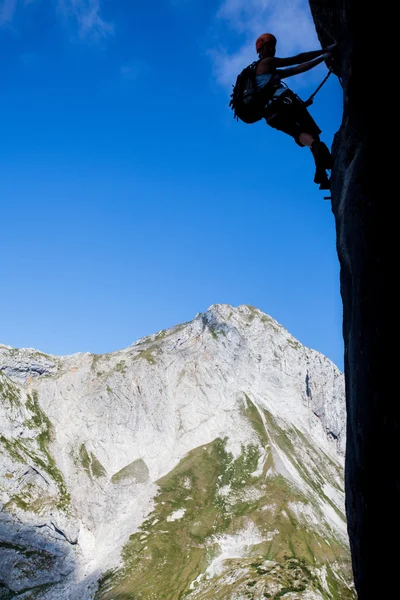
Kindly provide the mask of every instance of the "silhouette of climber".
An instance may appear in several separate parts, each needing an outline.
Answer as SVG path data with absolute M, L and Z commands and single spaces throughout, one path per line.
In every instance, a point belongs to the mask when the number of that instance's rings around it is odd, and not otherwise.
M 261 89 L 271 82 L 274 92 L 271 98 L 266 104 L 263 116 L 268 125 L 293 137 L 296 143 L 302 147 L 306 146 L 310 148 L 314 159 L 316 170 L 314 180 L 321 190 L 330 189 L 330 183 L 327 171 L 332 169 L 333 163 L 331 154 L 325 143 L 320 140 L 320 129 L 308 111 L 304 102 L 290 89 L 281 80 L 309 70 L 331 57 L 336 44 L 320 50 L 305 52 L 292 57 L 280 58 L 275 57 L 277 39 L 273 34 L 265 33 L 256 38 L 256 50 L 259 56 L 259 61 L 256 68 L 256 86 Z

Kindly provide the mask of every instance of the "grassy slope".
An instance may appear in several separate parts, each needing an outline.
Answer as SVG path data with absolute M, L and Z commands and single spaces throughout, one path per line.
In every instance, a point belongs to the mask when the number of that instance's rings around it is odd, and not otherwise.
M 271 442 L 278 444 L 303 475 L 316 495 L 322 494 L 324 461 L 298 432 L 293 431 L 289 434 L 279 427 L 271 415 L 265 411 L 264 417 L 268 425 L 268 435 L 260 414 L 247 396 L 246 414 L 256 432 L 255 443 L 242 449 L 242 454 L 235 460 L 226 450 L 225 441 L 220 439 L 191 451 L 174 470 L 158 481 L 160 490 L 154 511 L 142 525 L 139 531 L 132 535 L 122 552 L 123 565 L 118 571 L 104 573 L 95 600 L 178 600 L 182 598 L 193 598 L 204 600 L 227 600 L 234 592 L 244 598 L 280 598 L 293 590 L 300 599 L 307 590 L 319 591 L 325 599 L 350 600 L 356 596 L 334 572 L 338 571 L 350 579 L 348 550 L 329 533 L 323 536 L 314 529 L 302 526 L 289 506 L 291 502 L 310 503 L 310 499 L 294 488 L 280 474 L 266 475 L 273 463 Z M 271 538 L 258 544 L 248 554 L 248 558 L 233 558 L 226 561 L 224 572 L 211 579 L 201 578 L 198 585 L 191 584 L 205 572 L 210 563 L 219 553 L 217 535 L 233 535 L 250 524 L 254 524 L 263 538 Z M 302 445 L 315 463 L 315 472 L 309 473 L 298 458 L 293 438 Z M 264 448 L 266 454 L 262 476 L 254 476 L 260 455 Z M 315 568 L 327 565 L 326 575 L 327 585 L 323 586 Z M 224 496 L 219 492 L 230 485 L 230 493 Z M 175 514 L 177 520 L 167 520 Z M 269 535 L 276 529 L 280 534 Z M 331 464 L 330 473 L 336 466 Z
M 49 449 L 53 434 L 53 427 L 49 419 L 39 405 L 37 392 L 25 395 L 21 393 L 20 388 L 0 372 L 0 402 L 10 407 L 16 421 L 23 419 L 23 415 L 29 414 L 29 418 L 24 421 L 24 426 L 31 431 L 31 435 L 27 437 L 8 437 L 0 433 L 0 454 L 8 454 L 15 463 L 28 464 L 34 464 L 38 470 L 51 478 L 57 486 L 59 491 L 59 498 L 49 497 L 44 497 L 41 490 L 36 493 L 35 487 L 30 483 L 20 488 L 18 493 L 10 498 L 3 510 L 13 512 L 15 508 L 33 512 L 40 514 L 51 506 L 68 513 L 70 509 L 70 498 L 65 481 Z

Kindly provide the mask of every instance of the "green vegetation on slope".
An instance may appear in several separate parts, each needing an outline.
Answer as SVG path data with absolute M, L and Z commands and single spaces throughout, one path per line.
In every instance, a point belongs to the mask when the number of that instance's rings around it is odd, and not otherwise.
M 138 459 L 124 467 L 119 471 L 113 475 L 111 479 L 113 483 L 118 483 L 123 480 L 128 478 L 132 478 L 138 483 L 144 483 L 148 482 L 149 478 L 149 472 L 146 464 L 142 459 Z
M 6 377 L 2 371 L 0 371 L 0 398 L 2 403 L 8 402 L 12 406 L 20 406 L 20 392 L 18 388 L 12 383 L 10 379 Z
M 101 477 L 106 476 L 106 472 L 103 466 L 94 454 L 94 453 L 87 451 L 85 444 L 82 444 L 79 450 L 79 456 L 80 462 L 82 466 L 90 478 L 92 479 Z
M 293 503 L 308 504 L 310 500 L 271 469 L 273 462 L 270 446 L 271 442 L 260 413 L 250 399 L 246 397 L 245 413 L 257 434 L 258 442 L 242 447 L 242 453 L 235 458 L 227 449 L 226 440 L 217 439 L 190 452 L 173 471 L 157 482 L 160 489 L 155 508 L 137 532 L 132 535 L 122 551 L 123 565 L 119 570 L 106 572 L 99 583 L 96 600 L 176 600 L 187 598 L 210 600 L 227 600 L 244 585 L 247 598 L 280 598 L 290 591 L 302 592 L 302 588 L 318 591 L 329 600 L 349 600 L 355 597 L 329 567 L 331 563 L 349 566 L 349 554 L 342 544 L 329 534 L 323 536 L 314 529 L 301 525 L 291 507 Z M 258 531 L 260 541 L 252 549 L 248 549 L 248 558 L 231 558 L 225 562 L 227 572 L 232 571 L 232 577 L 227 584 L 219 574 L 208 580 L 203 574 L 220 552 L 219 536 L 234 536 L 250 527 Z M 326 565 L 332 592 L 328 594 L 315 573 L 315 567 Z M 292 441 L 283 439 L 284 433 L 269 415 L 268 431 L 289 448 Z M 259 469 L 261 455 L 265 461 Z M 235 575 L 237 568 L 242 575 Z
M 52 423 L 39 405 L 37 392 L 33 391 L 32 395 L 27 395 L 25 406 L 32 416 L 24 422 L 25 427 L 32 430 L 32 438 L 8 438 L 0 434 L 0 445 L 3 452 L 7 452 L 14 461 L 21 463 L 34 463 L 40 469 L 51 477 L 58 487 L 60 496 L 56 502 L 56 507 L 67 512 L 70 507 L 70 497 L 63 476 L 50 452 L 49 447 L 53 433 Z M 40 500 L 35 496 L 32 484 L 28 484 L 20 490 L 18 495 L 14 495 L 5 506 L 4 510 L 12 510 L 13 506 L 26 510 L 40 513 L 41 509 L 52 500 L 47 497 Z M 11 397 L 21 402 L 19 390 L 8 378 L 6 382 L 2 379 L 3 386 L 0 390 L 0 400 L 3 401 L 5 393 L 7 400 Z
M 142 350 L 135 356 L 133 360 L 144 359 L 150 364 L 152 365 L 156 364 L 157 361 L 153 353 L 157 353 L 158 349 L 157 347 L 149 347 L 149 348 Z

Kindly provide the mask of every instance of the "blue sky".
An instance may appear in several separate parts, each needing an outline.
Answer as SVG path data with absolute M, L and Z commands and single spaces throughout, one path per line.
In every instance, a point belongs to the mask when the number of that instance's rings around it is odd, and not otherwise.
M 17 347 L 32 347 L 58 356 L 87 350 L 98 354 L 125 348 L 140 337 L 189 320 L 215 303 L 254 305 L 279 321 L 302 343 L 321 352 L 343 369 L 342 314 L 334 220 L 329 201 L 313 182 L 313 161 L 308 149 L 298 147 L 290 138 L 260 123 L 249 125 L 235 122 L 227 104 L 238 71 L 255 58 L 254 40 L 262 32 L 271 31 L 278 37 L 278 57 L 319 48 L 306 0 L 159 0 L 155 3 L 136 3 L 119 0 L 0 0 L 1 135 L 0 140 L 0 235 L 2 250 L 0 309 L 1 319 L 0 342 Z M 332 75 L 317 96 L 310 110 L 323 132 L 322 137 L 330 146 L 341 121 L 342 101 L 340 83 Z M 303 99 L 309 96 L 328 72 L 322 64 L 311 72 L 285 80 Z

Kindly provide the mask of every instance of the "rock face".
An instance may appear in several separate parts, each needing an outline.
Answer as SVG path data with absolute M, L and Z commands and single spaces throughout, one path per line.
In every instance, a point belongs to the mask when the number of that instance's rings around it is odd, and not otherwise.
M 343 327 L 348 430 L 346 460 L 346 504 L 355 582 L 360 600 L 391 597 L 397 594 L 390 577 L 382 577 L 376 566 L 376 548 L 388 548 L 399 533 L 400 479 L 398 461 L 399 408 L 387 387 L 391 346 L 385 338 L 385 332 L 391 329 L 388 320 L 390 302 L 387 287 L 392 278 L 387 276 L 386 267 L 389 263 L 388 241 L 392 236 L 387 217 L 388 211 L 382 199 L 391 197 L 392 193 L 385 189 L 387 179 L 382 169 L 390 129 L 386 122 L 391 114 L 385 95 L 373 93 L 371 87 L 371 72 L 378 70 L 376 58 L 369 60 L 366 45 L 387 28 L 381 22 L 388 19 L 384 5 L 377 10 L 366 10 L 359 2 L 338 0 L 309 0 L 321 44 L 325 46 L 336 40 L 340 45 L 332 67 L 341 80 L 343 88 L 343 121 L 334 141 L 333 150 L 335 164 L 332 173 L 332 208 L 336 223 L 337 248 L 341 269 L 340 279 L 343 304 Z M 389 551 L 385 557 L 385 573 L 396 572 L 397 556 Z M 369 58 L 377 56 L 373 51 Z
M 215 305 L 189 323 L 144 338 L 124 350 L 105 355 L 78 354 L 64 357 L 49 357 L 34 351 L 0 347 L 0 477 L 2 510 L 0 514 L 0 597 L 76 600 L 136 598 L 174 600 L 180 597 L 219 600 L 247 597 L 255 599 L 280 597 L 293 591 L 291 598 L 318 599 L 354 599 L 344 507 L 343 468 L 346 431 L 343 375 L 326 357 L 303 346 L 275 321 L 253 307 Z

